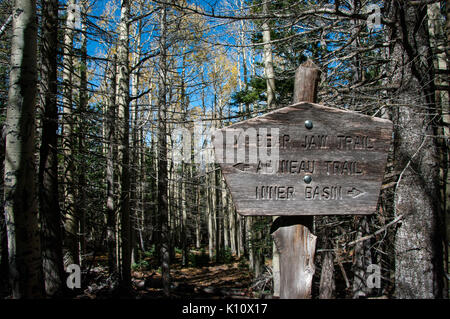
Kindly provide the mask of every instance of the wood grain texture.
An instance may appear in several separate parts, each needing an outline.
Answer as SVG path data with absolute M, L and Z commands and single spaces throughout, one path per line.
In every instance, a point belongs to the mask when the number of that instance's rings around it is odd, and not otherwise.
M 214 140 L 216 159 L 220 164 L 237 210 L 241 215 L 276 215 L 280 216 L 309 215 L 369 214 L 375 212 L 388 152 L 392 135 L 392 123 L 388 120 L 372 117 L 349 111 L 332 108 L 317 104 L 301 102 L 222 129 Z M 271 143 L 279 148 L 279 159 L 275 161 L 266 161 L 259 155 L 267 150 L 261 143 L 251 138 L 246 141 L 242 137 L 237 143 L 235 138 L 227 138 L 235 134 L 237 138 L 253 131 L 260 133 L 260 139 L 266 136 L 263 129 L 271 133 Z M 246 149 L 247 155 L 241 162 L 222 156 L 225 152 L 217 152 L 217 148 L 240 150 Z M 305 126 L 306 119 L 313 122 L 313 128 L 308 130 Z M 304 181 L 304 175 L 311 175 L 312 181 L 308 185 Z M 258 155 L 255 161 L 251 162 L 248 154 Z M 275 129 L 279 130 L 278 139 L 274 133 Z
M 317 237 L 311 233 L 308 228 L 300 224 L 292 224 L 294 225 L 280 227 L 272 233 L 276 246 L 280 254 L 280 299 L 309 299 L 311 295 L 312 278 L 315 272 L 314 257 Z

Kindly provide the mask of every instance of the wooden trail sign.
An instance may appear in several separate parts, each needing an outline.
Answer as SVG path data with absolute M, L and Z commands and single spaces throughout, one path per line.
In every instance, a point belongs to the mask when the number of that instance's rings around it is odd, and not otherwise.
M 286 299 L 299 298 L 310 298 L 313 275 L 315 271 L 314 258 L 317 237 L 311 233 L 314 215 L 349 214 L 370 214 L 375 212 L 392 133 L 392 125 L 390 121 L 370 117 L 353 112 L 331 108 L 312 103 L 316 98 L 320 70 L 309 59 L 297 69 L 295 78 L 294 105 L 280 109 L 256 118 L 241 122 L 216 132 L 214 137 L 215 157 L 220 164 L 237 210 L 241 215 L 279 215 L 272 224 L 271 233 L 280 256 L 279 268 L 280 298 Z M 276 272 L 274 263 L 274 282 Z
M 301 102 L 230 126 L 216 132 L 214 140 L 216 160 L 220 165 L 238 213 L 249 216 L 260 215 L 292 216 L 297 215 L 325 215 L 370 214 L 375 212 L 385 167 L 392 134 L 392 123 L 388 120 L 372 117 L 354 112 L 332 108 L 313 103 Z

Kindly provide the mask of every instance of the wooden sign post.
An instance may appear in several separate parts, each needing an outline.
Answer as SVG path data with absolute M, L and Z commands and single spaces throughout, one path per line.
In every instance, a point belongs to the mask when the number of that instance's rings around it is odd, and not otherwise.
M 314 267 L 314 256 L 316 237 L 310 232 L 313 215 L 371 214 L 375 212 L 385 167 L 392 134 L 392 123 L 387 120 L 376 118 L 350 111 L 332 108 L 312 103 L 316 94 L 319 69 L 309 60 L 297 70 L 293 105 L 279 109 L 258 117 L 240 122 L 215 132 L 214 143 L 216 160 L 220 165 L 238 213 L 247 216 L 286 216 L 273 221 L 272 234 L 280 254 L 280 298 L 309 298 Z

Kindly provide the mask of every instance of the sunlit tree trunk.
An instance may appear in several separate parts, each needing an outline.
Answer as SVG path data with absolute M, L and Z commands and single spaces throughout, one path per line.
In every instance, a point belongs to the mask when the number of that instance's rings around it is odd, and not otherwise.
M 80 78 L 79 98 L 78 127 L 78 149 L 80 162 L 78 166 L 78 170 L 77 174 L 78 180 L 78 190 L 77 203 L 76 207 L 77 211 L 76 215 L 79 217 L 80 223 L 80 250 L 81 254 L 80 258 L 80 262 L 83 262 L 82 257 L 86 252 L 86 234 L 87 230 L 86 225 L 86 177 L 85 173 L 87 168 L 85 139 L 87 131 L 85 116 L 88 107 L 87 80 L 87 35 L 86 37 L 87 27 L 86 18 L 84 17 L 81 22 L 81 51 L 79 76 Z M 85 16 L 87 12 L 86 2 L 83 2 L 82 12 Z
M 118 107 L 119 135 L 118 139 L 119 145 L 118 155 L 120 186 L 120 196 L 121 250 L 121 287 L 124 291 L 128 291 L 131 287 L 131 241 L 130 218 L 130 188 L 129 165 L 129 55 L 129 26 L 128 21 L 130 17 L 130 4 L 128 0 L 122 0 L 121 5 L 121 12 L 119 28 L 118 59 L 118 92 L 117 101 Z
M 275 94 L 275 77 L 273 65 L 272 46 L 270 42 L 271 41 L 270 28 L 268 19 L 263 20 L 262 28 L 263 40 L 264 44 L 263 51 L 264 68 L 266 80 L 267 88 L 267 108 L 270 109 L 274 106 Z M 269 1 L 263 1 L 263 14 L 268 15 L 269 13 L 268 5 Z
M 131 139 L 132 143 L 130 169 L 131 183 L 130 202 L 131 224 L 131 253 L 132 263 L 136 263 L 138 257 L 137 252 L 138 244 L 137 246 L 139 212 L 140 200 L 140 169 L 141 163 L 140 163 L 138 134 L 139 132 L 138 126 L 139 112 L 139 98 L 136 97 L 139 93 L 140 79 L 140 68 L 137 68 L 131 75 L 131 95 L 133 96 L 133 100 L 131 103 Z M 140 21 L 134 35 L 136 43 L 135 46 L 135 52 L 132 54 L 133 58 L 133 65 L 135 65 L 140 61 L 141 55 L 141 25 Z
M 215 236 L 215 259 L 217 263 L 221 260 L 222 248 L 222 231 L 223 227 L 222 223 L 223 219 L 221 213 L 222 212 L 221 205 L 221 193 L 220 189 L 221 185 L 221 175 L 219 170 L 215 170 L 212 174 L 214 175 L 214 183 L 213 185 L 215 197 L 214 202 L 214 215 L 216 235 Z M 214 170 L 216 167 L 214 164 Z
M 195 219 L 196 225 L 195 229 L 196 235 L 196 249 L 200 249 L 201 245 L 201 225 L 202 227 L 201 218 L 201 210 L 199 206 L 200 204 L 200 188 L 198 185 L 196 188 L 196 195 L 195 199 L 196 207 L 196 212 Z
M 79 255 L 79 240 L 78 236 L 79 228 L 79 221 L 76 215 L 75 204 L 75 187 L 74 182 L 75 174 L 74 149 L 75 145 L 74 136 L 74 126 L 73 101 L 72 97 L 73 93 L 73 85 L 72 81 L 73 71 L 73 37 L 76 18 L 75 13 L 75 9 L 68 10 L 67 14 L 66 27 L 64 35 L 64 45 L 63 50 L 64 54 L 63 61 L 63 95 L 62 99 L 63 109 L 63 140 L 62 144 L 64 157 L 64 200 L 65 230 L 66 231 L 64 243 L 66 248 L 65 260 L 65 265 L 76 264 L 80 264 Z M 75 0 L 70 0 L 67 5 L 75 8 Z
M 206 173 L 206 186 L 207 184 L 206 194 L 207 198 L 206 199 L 207 205 L 206 210 L 208 222 L 208 249 L 209 259 L 212 260 L 214 255 L 215 247 L 214 235 L 215 235 L 214 211 L 215 207 L 214 205 L 215 199 L 215 195 L 212 190 L 214 183 L 212 177 L 214 173 Z
M 228 200 L 228 194 L 224 177 L 223 178 L 223 174 L 221 180 L 222 205 L 223 227 L 223 239 L 224 237 L 223 245 L 225 249 L 229 249 L 230 247 L 230 241 L 229 222 L 229 215 L 228 217 L 229 212 L 228 205 L 229 205 Z

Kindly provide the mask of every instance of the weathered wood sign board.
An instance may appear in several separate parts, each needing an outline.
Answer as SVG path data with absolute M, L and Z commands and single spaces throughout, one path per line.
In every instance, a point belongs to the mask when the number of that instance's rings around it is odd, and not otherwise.
M 391 121 L 311 103 L 298 103 L 233 125 L 217 131 L 214 136 L 215 159 L 220 165 L 238 212 L 242 215 L 275 215 L 279 216 L 308 215 L 371 214 L 375 212 L 392 136 L 392 125 Z M 256 132 L 256 139 L 251 136 Z

